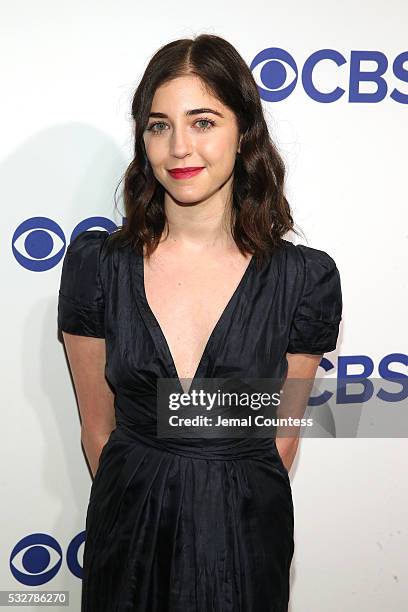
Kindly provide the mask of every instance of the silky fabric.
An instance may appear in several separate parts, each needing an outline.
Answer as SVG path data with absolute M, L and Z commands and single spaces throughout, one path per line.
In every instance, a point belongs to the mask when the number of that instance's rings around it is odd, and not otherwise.
M 89 498 L 83 565 L 81 612 L 286 612 L 288 607 L 290 568 L 294 550 L 294 513 L 290 480 L 273 438 L 166 439 L 157 437 L 157 378 L 177 378 L 177 372 L 167 341 L 145 297 L 143 257 L 129 247 L 109 249 L 109 233 L 100 229 L 80 232 L 68 247 L 63 264 L 58 303 L 58 328 L 68 333 L 106 339 L 105 375 L 115 393 L 116 426 L 103 448 Z M 263 377 L 283 379 L 287 370 L 286 352 L 320 354 L 336 349 L 342 306 L 340 276 L 334 260 L 325 252 L 284 240 L 259 271 L 253 257 L 210 336 L 193 378 Z

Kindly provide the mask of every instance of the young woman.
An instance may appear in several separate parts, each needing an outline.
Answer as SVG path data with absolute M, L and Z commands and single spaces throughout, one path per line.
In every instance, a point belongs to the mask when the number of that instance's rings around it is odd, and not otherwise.
M 289 572 L 294 549 L 292 495 L 288 473 L 296 451 L 297 438 L 165 439 L 157 435 L 157 378 L 171 378 L 179 381 L 240 376 L 263 378 L 314 378 L 323 352 L 335 350 L 342 307 L 340 280 L 335 262 L 326 252 L 289 242 L 282 237 L 294 227 L 290 209 L 284 194 L 284 165 L 268 133 L 256 84 L 246 63 L 226 40 L 209 34 L 164 45 L 152 58 L 135 93 L 132 108 L 135 130 L 134 158 L 126 171 L 124 189 L 126 224 L 113 234 L 98 230 L 82 231 L 69 245 L 62 269 L 58 316 L 74 380 L 82 420 L 81 437 L 94 476 L 88 508 L 83 567 L 82 612 L 238 612 L 285 612 L 289 601 Z

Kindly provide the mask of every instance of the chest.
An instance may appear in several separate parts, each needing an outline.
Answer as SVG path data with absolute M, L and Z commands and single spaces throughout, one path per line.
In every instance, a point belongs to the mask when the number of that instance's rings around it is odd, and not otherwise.
M 250 262 L 250 256 L 225 260 L 208 260 L 204 263 L 183 261 L 175 263 L 159 260 L 145 261 L 143 265 L 144 288 L 146 299 L 166 339 L 179 378 L 193 378 L 196 372 L 206 346 L 213 331 L 243 280 Z

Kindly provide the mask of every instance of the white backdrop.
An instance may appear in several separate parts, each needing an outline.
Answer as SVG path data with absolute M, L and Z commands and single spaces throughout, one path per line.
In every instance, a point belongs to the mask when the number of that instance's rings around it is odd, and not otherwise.
M 342 279 L 344 309 L 337 351 L 326 355 L 335 375 L 339 356 L 372 360 L 374 377 L 384 356 L 397 354 L 393 369 L 406 374 L 407 344 L 407 141 L 408 61 L 405 65 L 405 82 L 392 71 L 395 58 L 407 50 L 408 4 L 402 0 L 333 3 L 321 0 L 308 2 L 207 2 L 203 4 L 157 2 L 153 4 L 106 0 L 60 3 L 45 0 L 2 2 L 2 23 L 0 27 L 1 99 L 0 179 L 3 204 L 1 232 L 2 322 L 3 426 L 1 444 L 2 529 L 0 535 L 0 588 L 14 590 L 69 590 L 72 610 L 79 610 L 83 531 L 91 480 L 81 448 L 78 411 L 63 348 L 56 335 L 57 294 L 61 270 L 61 256 L 75 226 L 97 215 L 119 224 L 122 220 L 114 211 L 113 192 L 132 155 L 130 99 L 150 57 L 164 42 L 205 32 L 221 35 L 236 46 L 249 65 L 261 50 L 273 47 L 284 49 L 295 60 L 299 73 L 295 90 L 281 102 L 263 102 L 271 132 L 288 166 L 287 192 L 297 224 L 305 233 L 310 246 L 325 250 L 336 260 Z M 387 439 L 303 439 L 291 473 L 295 510 L 295 552 L 292 567 L 290 612 L 404 612 L 408 604 L 406 438 Z M 351 52 L 371 51 L 388 59 L 385 96 L 361 103 L 349 101 Z M 342 87 L 345 92 L 337 101 L 325 104 L 312 99 L 302 83 L 301 72 L 307 58 L 324 49 L 332 49 L 345 57 L 343 66 L 325 59 L 314 70 L 313 84 L 324 93 Z M 44 231 L 56 231 L 55 244 L 48 251 Z M 359 92 L 376 93 L 375 83 L 361 83 Z M 394 88 L 405 95 L 405 104 L 389 97 Z M 17 254 L 23 244 L 30 247 L 23 258 Z M 373 61 L 363 63 L 366 70 L 375 70 Z M 31 240 L 24 232 L 34 230 Z

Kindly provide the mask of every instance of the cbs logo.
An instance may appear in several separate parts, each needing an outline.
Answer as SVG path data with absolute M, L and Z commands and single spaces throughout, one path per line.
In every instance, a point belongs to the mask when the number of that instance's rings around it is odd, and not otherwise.
M 336 86 L 330 91 L 320 91 L 316 85 L 316 73 L 321 62 L 329 62 L 339 69 L 345 65 L 346 77 L 348 84 L 348 103 L 376 103 L 384 100 L 387 95 L 389 87 L 387 83 L 388 60 L 384 53 L 377 51 L 368 51 L 358 50 L 350 52 L 350 58 L 346 59 L 341 53 L 333 49 L 322 49 L 313 53 L 305 60 L 301 73 L 301 79 L 304 91 L 312 100 L 322 103 L 331 103 L 340 99 L 346 92 L 342 87 Z M 262 99 L 269 102 L 278 102 L 287 98 L 294 90 L 298 80 L 299 70 L 295 60 L 286 50 L 276 47 L 271 47 L 262 50 L 255 57 L 250 65 Z M 403 64 L 408 61 L 408 51 L 400 53 L 394 60 L 391 69 L 392 75 L 404 83 L 408 83 L 408 71 Z M 390 99 L 402 104 L 408 104 L 408 96 L 395 88 L 389 94 Z M 360 92 L 360 84 L 364 82 L 369 83 L 371 87 L 375 87 L 377 91 L 369 92 Z M 362 62 L 370 62 L 371 69 L 364 69 Z
M 56 222 L 46 217 L 37 216 L 26 220 L 17 227 L 12 238 L 12 250 L 17 261 L 28 270 L 36 272 L 41 272 L 49 270 L 56 266 L 64 256 L 67 244 L 64 232 Z M 86 219 L 77 224 L 73 230 L 70 238 L 71 242 L 82 230 L 97 229 L 106 230 L 110 233 L 117 229 L 116 223 L 105 217 L 95 216 Z
M 16 580 L 25 585 L 32 587 L 42 585 L 52 580 L 56 575 L 60 569 L 63 559 L 63 553 L 60 545 L 54 537 L 44 533 L 34 533 L 25 537 L 18 542 L 13 549 L 10 555 L 10 569 L 12 574 Z M 82 565 L 79 564 L 78 557 L 79 550 L 85 540 L 85 531 L 82 531 L 72 539 L 68 546 L 66 554 L 66 563 L 71 572 L 77 577 L 82 579 Z

